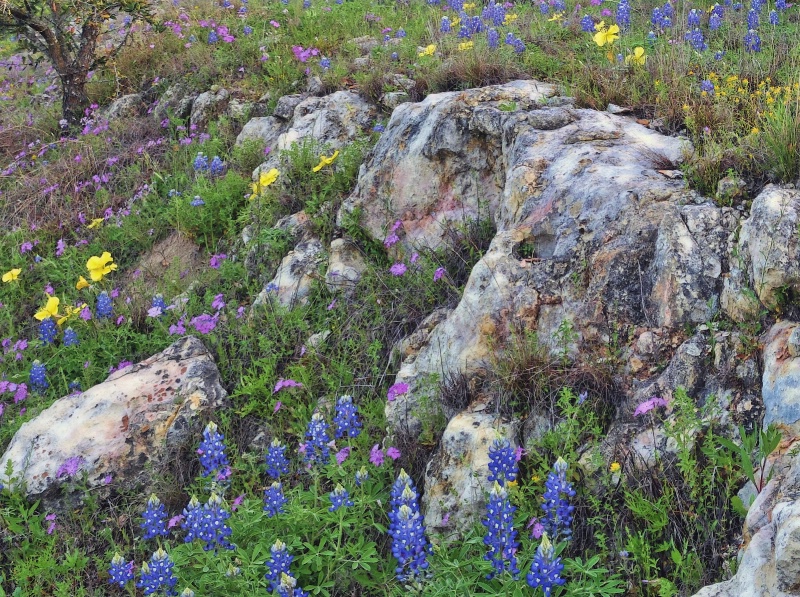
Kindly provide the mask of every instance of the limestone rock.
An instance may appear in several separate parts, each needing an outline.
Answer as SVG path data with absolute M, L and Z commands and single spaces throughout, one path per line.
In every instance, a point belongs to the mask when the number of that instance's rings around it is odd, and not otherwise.
M 201 419 L 226 403 L 226 393 L 221 384 L 218 370 L 201 341 L 193 337 L 184 337 L 157 355 L 114 373 L 104 382 L 81 393 L 63 397 L 18 430 L 0 461 L 4 472 L 8 462 L 12 462 L 14 478 L 25 483 L 27 495 L 40 495 L 60 484 L 56 473 L 68 458 L 80 458 L 80 471 L 86 471 L 90 487 L 103 485 L 104 476 L 111 474 L 116 482 L 132 487 L 148 483 L 151 464 L 156 470 L 182 450 L 190 449 L 199 438 Z
M 432 531 L 446 534 L 448 539 L 454 538 L 455 534 L 468 528 L 482 512 L 485 507 L 486 495 L 491 488 L 488 478 L 489 450 L 494 440 L 502 437 L 508 439 L 515 448 L 517 427 L 484 410 L 485 405 L 473 405 L 473 409 L 457 415 L 451 419 L 444 432 L 438 449 L 426 468 L 424 484 L 423 503 L 426 527 Z
M 300 302 L 305 302 L 314 282 L 319 276 L 319 270 L 324 265 L 325 257 L 324 247 L 319 239 L 312 238 L 297 244 L 282 261 L 275 276 L 257 296 L 253 303 L 253 309 L 274 298 L 283 306 L 291 306 Z
M 761 193 L 754 199 L 749 216 L 743 223 L 739 240 L 739 252 L 744 258 L 747 264 L 750 284 L 763 304 L 771 309 L 777 308 L 780 298 L 780 293 L 786 288 L 800 292 L 800 238 L 797 233 L 800 222 L 800 191 L 768 184 Z
M 199 95 L 186 85 L 182 83 L 177 83 L 170 86 L 159 99 L 153 113 L 153 117 L 159 122 L 171 115 L 176 118 L 183 119 L 189 116 L 194 102 Z
M 358 247 L 353 243 L 345 239 L 341 238 L 332 241 L 329 252 L 328 268 L 325 277 L 327 287 L 331 292 L 342 291 L 346 293 L 352 291 L 363 273 L 367 267 L 366 263 Z
M 236 145 L 240 145 L 248 140 L 254 140 L 263 141 L 266 147 L 271 147 L 270 143 L 272 142 L 286 130 L 287 124 L 282 120 L 272 115 L 267 117 L 261 117 L 251 118 L 242 129 L 236 139 Z
M 765 414 L 763 423 L 764 427 L 773 424 L 779 425 L 787 434 L 800 435 L 800 357 L 794 356 L 790 340 L 800 327 L 798 323 L 783 321 L 773 325 L 764 338 L 762 392 Z
M 105 117 L 110 120 L 121 118 L 129 118 L 141 116 L 145 109 L 145 105 L 141 94 L 131 94 L 116 98 L 106 110 Z
M 227 109 L 230 99 L 230 94 L 225 88 L 219 88 L 214 90 L 210 90 L 199 95 L 192 105 L 190 119 L 190 124 L 194 126 L 199 130 L 204 130 L 210 122 L 221 114 Z

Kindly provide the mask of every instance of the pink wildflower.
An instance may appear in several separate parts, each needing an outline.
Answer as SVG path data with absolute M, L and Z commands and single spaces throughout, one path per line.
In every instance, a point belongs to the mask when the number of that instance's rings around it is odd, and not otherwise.
M 273 393 L 276 393 L 282 389 L 286 387 L 303 387 L 303 384 L 291 379 L 285 379 L 281 378 L 276 384 Z
M 386 452 L 386 455 L 392 459 L 392 460 L 396 460 L 400 458 L 401 454 L 400 450 L 395 447 L 389 447 Z
M 664 399 L 658 396 L 654 396 L 649 399 L 639 404 L 636 408 L 633 414 L 634 418 L 640 416 L 658 407 L 666 407 L 669 403 Z
M 381 467 L 384 462 L 384 453 L 380 448 L 379 444 L 375 444 L 371 450 L 369 460 L 371 463 L 377 467 Z
M 208 334 L 215 329 L 217 322 L 217 316 L 213 316 L 206 314 L 202 314 L 191 319 L 189 323 L 199 332 L 202 334 Z
M 409 385 L 402 382 L 398 382 L 390 387 L 387 393 L 387 400 L 391 401 L 395 400 L 398 396 L 405 394 L 409 391 Z
M 407 266 L 402 262 L 398 262 L 391 266 L 390 273 L 395 276 L 401 276 L 405 274 L 407 270 Z
M 351 447 L 345 447 L 338 451 L 335 456 L 337 464 L 341 465 L 349 456 L 351 451 Z

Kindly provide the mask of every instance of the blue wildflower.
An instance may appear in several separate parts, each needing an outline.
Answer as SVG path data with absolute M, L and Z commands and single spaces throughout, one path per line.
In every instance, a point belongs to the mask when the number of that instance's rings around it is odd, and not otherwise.
M 162 315 L 166 313 L 167 309 L 167 305 L 162 295 L 157 293 L 152 299 L 151 304 L 151 308 L 155 308 L 159 309 Z M 194 206 L 194 201 L 192 203 Z
M 76 346 L 79 344 L 79 339 L 77 334 L 70 326 L 64 331 L 63 338 L 63 344 L 65 347 Z
M 209 169 L 209 162 L 208 157 L 203 154 L 202 152 L 198 152 L 193 162 L 193 168 L 195 172 L 207 172 Z
M 173 572 L 174 563 L 166 552 L 161 547 L 153 553 L 149 562 L 143 563 L 141 570 L 141 576 L 137 586 L 144 589 L 144 595 L 150 595 L 158 593 L 169 595 L 176 595 L 174 588 L 177 583 L 177 579 Z
M 53 343 L 57 335 L 57 325 L 55 321 L 52 317 L 47 317 L 40 322 L 38 332 L 39 338 L 42 343 L 47 345 Z
M 297 581 L 291 574 L 285 573 L 280 574 L 280 583 L 273 594 L 277 595 L 277 597 L 308 597 L 308 592 L 302 590 L 301 588 L 297 587 Z
M 112 301 L 109 295 L 106 291 L 102 291 L 98 296 L 96 300 L 96 316 L 99 318 L 110 318 L 113 313 Z
M 520 572 L 517 566 L 516 553 L 520 543 L 516 539 L 517 533 L 513 527 L 513 515 L 516 508 L 510 504 L 506 490 L 496 481 L 490 493 L 490 498 L 487 504 L 487 516 L 481 523 L 488 528 L 483 543 L 488 546 L 488 551 L 483 558 L 492 563 L 494 571 L 486 576 L 489 579 L 508 570 L 516 580 Z
M 592 33 L 595 31 L 595 25 L 594 21 L 590 15 L 584 15 L 580 21 L 580 25 L 583 32 L 587 32 Z
M 202 476 L 207 477 L 215 473 L 224 480 L 230 473 L 229 462 L 226 453 L 226 447 L 223 441 L 225 437 L 217 431 L 217 425 L 213 422 L 209 422 L 203 432 L 203 438 L 197 451 L 199 455 L 201 465 L 203 468 Z
M 661 10 L 664 16 L 671 19 L 675 14 L 673 5 L 668 1 L 662 6 Z
M 314 413 L 308 426 L 305 436 L 308 440 L 305 445 L 304 461 L 312 465 L 322 464 L 323 465 L 327 464 L 330 458 L 330 448 L 328 444 L 331 440 L 328 431 L 329 427 L 320 413 Z
M 745 50 L 749 53 L 757 53 L 761 51 L 761 40 L 757 31 L 753 30 L 749 30 L 744 38 L 744 42 Z
M 487 41 L 488 47 L 492 49 L 496 49 L 499 45 L 499 32 L 494 28 L 490 28 L 487 33 Z
M 290 567 L 294 557 L 288 551 L 286 544 L 277 539 L 270 549 L 270 559 L 264 563 L 267 567 L 267 573 L 265 577 L 269 582 L 268 590 L 273 593 L 281 583 L 281 574 L 290 574 Z
M 397 30 L 395 37 L 399 39 L 405 38 L 407 34 L 406 34 L 405 30 L 402 27 Z
M 688 12 L 687 21 L 688 29 L 695 29 L 700 27 L 702 11 L 698 9 L 693 9 Z
M 266 456 L 266 471 L 268 476 L 274 479 L 279 479 L 281 475 L 289 473 L 290 465 L 289 460 L 285 457 L 286 446 L 281 444 L 277 438 L 273 440 L 268 448 Z
M 449 33 L 451 30 L 451 25 L 450 20 L 447 16 L 443 16 L 441 20 L 440 28 L 440 32 L 443 33 Z
M 307 9 L 311 7 L 311 0 L 304 0 L 303 3 L 303 8 L 306 9 Z
M 551 4 L 553 8 L 555 13 L 562 13 L 566 11 L 566 5 L 564 0 L 551 0 Z
M 263 510 L 267 512 L 267 516 L 271 518 L 279 514 L 284 512 L 283 507 L 289 500 L 284 495 L 281 483 L 276 481 L 271 484 L 264 492 L 264 505 Z
M 212 177 L 218 177 L 224 174 L 226 168 L 224 163 L 219 156 L 214 156 L 211 161 L 209 168 L 209 172 Z
M 748 11 L 747 20 L 748 30 L 754 30 L 758 28 L 760 24 L 758 12 L 752 9 Z
M 327 509 L 331 512 L 337 511 L 341 507 L 349 507 L 354 505 L 346 489 L 341 484 L 337 484 L 334 490 L 329 495 L 332 505 Z
M 218 40 L 219 39 L 217 34 L 215 30 L 212 29 L 209 33 L 208 35 L 207 42 L 209 44 L 215 44 Z
M 494 440 L 489 450 L 489 460 L 488 467 L 490 472 L 488 478 L 489 482 L 499 482 L 503 487 L 507 482 L 516 480 L 518 472 L 518 466 L 515 452 L 511 447 L 510 443 L 506 438 Z
M 430 551 L 430 546 L 426 537 L 422 518 L 418 507 L 416 493 L 411 490 L 410 486 L 406 485 L 402 498 L 402 502 L 413 502 L 416 508 L 404 503 L 391 513 L 389 533 L 392 539 L 392 554 L 397 560 L 398 564 L 395 570 L 397 579 L 402 582 L 416 579 L 423 575 L 428 566 L 427 556 Z
M 701 92 L 705 92 L 709 95 L 713 95 L 715 91 L 715 86 L 713 82 L 709 80 L 703 80 L 700 85 Z
M 126 562 L 119 553 L 116 553 L 114 557 L 112 558 L 108 572 L 109 574 L 109 583 L 118 585 L 120 588 L 124 588 L 125 585 L 134 578 L 134 573 L 133 571 L 134 565 L 133 561 Z
M 391 55 L 391 60 L 394 61 L 399 61 L 399 56 L 397 52 L 393 52 Z
M 702 32 L 699 28 L 686 32 L 685 36 L 685 40 L 689 42 L 693 49 L 699 52 L 705 51 L 708 47 L 703 36 Z
M 143 539 L 146 540 L 162 536 L 167 537 L 169 533 L 166 526 L 167 516 L 164 505 L 160 501 L 157 496 L 153 494 L 149 499 L 143 515 L 143 522 L 139 525 L 145 532 Z
M 777 10 L 782 12 L 788 9 L 789 5 L 786 1 L 787 0 L 776 0 L 775 5 L 775 7 Z
M 540 1 L 539 5 L 540 13 L 543 15 L 547 15 L 549 11 L 549 6 L 547 2 L 541 1 Z
M 335 434 L 336 439 L 346 436 L 351 439 L 356 437 L 360 434 L 362 426 L 359 416 L 357 407 L 353 402 L 352 396 L 346 395 L 340 397 L 336 403 L 336 413 L 334 418 Z
M 619 2 L 616 13 L 616 21 L 621 30 L 625 31 L 630 28 L 631 18 L 630 14 L 631 8 L 628 0 L 619 0 Z
M 541 587 L 544 593 L 545 597 L 550 597 L 553 587 L 565 584 L 565 580 L 560 575 L 564 567 L 559 556 L 554 559 L 554 549 L 550 541 L 545 533 L 537 550 L 529 572 L 526 577 L 527 583 L 530 587 L 534 588 Z
M 458 37 L 464 39 L 469 39 L 471 36 L 469 29 L 466 25 L 461 25 L 461 26 L 458 33 Z
M 717 51 L 714 55 L 714 60 L 718 61 L 722 60 L 725 54 L 725 52 L 723 51 Z
M 365 466 L 362 466 L 360 470 L 355 473 L 355 480 L 356 486 L 360 487 L 367 479 L 368 481 L 369 476 L 368 472 Z
M 49 388 L 49 383 L 46 378 L 46 367 L 38 360 L 34 360 L 31 366 L 29 377 L 29 385 L 32 391 L 42 393 Z
M 717 30 L 721 27 L 722 23 L 722 19 L 719 15 L 715 14 L 711 14 L 709 18 L 709 29 L 713 31 Z
M 215 550 L 219 547 L 227 549 L 235 549 L 228 539 L 232 532 L 226 521 L 230 518 L 230 514 L 223 506 L 222 499 L 213 492 L 208 501 L 202 508 L 202 522 L 199 534 L 199 538 L 206 543 L 202 548 L 206 551 Z
M 567 538 L 571 537 L 571 528 L 573 506 L 569 504 L 569 498 L 574 497 L 575 492 L 571 484 L 566 478 L 567 462 L 560 457 L 554 465 L 545 483 L 545 491 L 543 495 L 543 502 L 541 506 L 545 513 L 542 523 L 546 532 L 556 541 L 561 537 Z
M 252 34 L 253 33 L 253 29 L 251 26 L 247 25 L 246 24 L 243 28 L 243 34 L 246 36 L 248 36 Z
M 201 539 L 201 535 L 203 526 L 203 510 L 202 506 L 195 496 L 192 496 L 191 500 L 184 509 L 182 513 L 184 518 L 181 522 L 181 527 L 186 533 L 184 540 L 185 543 L 190 543 L 197 539 Z
M 331 65 L 331 61 L 328 57 L 325 57 L 321 58 L 319 63 L 321 68 L 324 70 L 326 70 L 330 69 Z
M 769 12 L 769 21 L 771 25 L 776 26 L 779 24 L 779 16 L 777 11 L 773 10 Z

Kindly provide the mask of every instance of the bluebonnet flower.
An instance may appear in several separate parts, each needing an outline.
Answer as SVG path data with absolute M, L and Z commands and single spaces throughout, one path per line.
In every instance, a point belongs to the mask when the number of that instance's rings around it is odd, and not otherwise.
M 673 18 L 675 13 L 673 5 L 668 1 L 662 6 L 661 10 L 664 16 L 669 18 Z
M 308 592 L 302 590 L 301 588 L 297 587 L 297 581 L 291 574 L 283 572 L 280 576 L 280 582 L 273 594 L 277 595 L 277 597 L 308 597 Z
M 709 18 L 709 29 L 713 31 L 717 30 L 721 27 L 722 23 L 722 19 L 718 14 L 712 13 Z
M 71 393 L 75 393 L 77 394 L 82 392 L 81 384 L 78 380 L 74 380 L 68 384 L 68 389 L 69 389 Z
M 693 9 L 688 12 L 687 21 L 688 29 L 695 29 L 700 27 L 702 11 L 698 9 Z
M 701 92 L 705 92 L 709 95 L 713 95 L 715 91 L 715 86 L 713 82 L 709 80 L 703 80 L 700 85 Z
M 705 51 L 708 47 L 704 39 L 702 31 L 699 28 L 686 32 L 685 36 L 685 40 L 689 42 L 693 49 L 699 52 Z
M 153 553 L 150 560 L 142 564 L 140 581 L 137 583 L 137 587 L 144 589 L 144 594 L 149 595 L 160 593 L 168 595 L 176 595 L 174 588 L 177 583 L 177 579 L 173 572 L 174 564 L 169 555 L 161 547 Z
M 246 36 L 250 35 L 253 33 L 253 29 L 251 26 L 247 25 L 246 24 L 243 28 L 243 34 Z
M 443 33 L 449 33 L 451 30 L 451 25 L 450 20 L 447 16 L 443 16 L 441 20 L 440 28 L 440 32 Z
M 789 4 L 785 1 L 787 0 L 776 0 L 775 4 L 775 8 L 779 11 L 783 12 L 784 11 L 789 7 Z
M 779 17 L 778 13 L 774 10 L 771 10 L 769 14 L 769 21 L 771 25 L 776 26 L 779 24 Z
M 166 313 L 167 309 L 167 305 L 162 295 L 157 293 L 152 299 L 151 304 L 151 308 L 159 309 L 162 315 Z
M 539 6 L 541 15 L 547 15 L 549 11 L 549 7 L 548 3 L 544 1 L 540 1 Z
M 373 126 L 372 131 L 373 132 L 379 133 L 383 133 L 385 131 L 385 127 L 382 123 L 378 123 Z
M 723 6 L 719 4 L 715 4 L 712 8 L 710 12 L 713 15 L 717 15 L 718 17 L 723 18 L 724 16 L 724 8 Z
M 367 479 L 368 481 L 369 476 L 368 472 L 365 466 L 362 466 L 360 470 L 355 473 L 355 480 L 356 486 L 360 487 Z
M 469 39 L 471 36 L 469 29 L 466 25 L 461 25 L 461 26 L 458 33 L 458 37 L 464 39 Z
M 329 427 L 320 413 L 314 413 L 308 426 L 305 437 L 309 439 L 306 443 L 305 448 L 304 461 L 312 465 L 320 464 L 324 465 L 327 464 L 330 458 L 330 448 L 328 444 L 331 440 L 328 431 Z
M 284 513 L 283 506 L 289 501 L 284 495 L 281 483 L 276 481 L 271 484 L 264 492 L 264 505 L 263 509 L 267 514 L 270 519 L 278 514 Z
M 647 42 L 650 47 L 654 46 L 656 39 L 657 41 L 657 36 L 654 31 L 649 31 L 646 38 Z
M 184 538 L 184 542 L 189 543 L 197 539 L 201 539 L 201 535 L 203 523 L 203 509 L 200 503 L 194 495 L 183 511 L 183 519 L 181 522 L 181 528 L 187 533 Z
M 169 533 L 166 526 L 167 516 L 164 505 L 160 501 L 157 496 L 153 494 L 149 499 L 143 515 L 143 522 L 139 525 L 145 532 L 143 539 L 146 540 L 162 536 L 167 537 Z
M 207 42 L 209 44 L 215 44 L 218 40 L 218 36 L 215 30 L 212 29 L 209 33 L 208 35 Z
M 717 51 L 714 55 L 714 59 L 717 61 L 722 60 L 725 54 L 725 52 L 723 51 Z
M 63 345 L 67 347 L 73 346 L 77 346 L 79 343 L 79 339 L 77 334 L 70 326 L 64 331 L 63 338 Z
M 329 58 L 325 57 L 321 58 L 319 63 L 321 68 L 324 70 L 328 70 L 331 66 L 331 62 Z
M 748 53 L 756 53 L 761 51 L 761 40 L 757 31 L 753 30 L 749 30 L 744 37 L 744 41 L 745 49 Z
M 574 497 L 576 492 L 566 478 L 566 471 L 569 465 L 560 457 L 554 465 L 545 483 L 545 491 L 543 495 L 543 502 L 541 506 L 545 513 L 542 523 L 546 532 L 556 541 L 561 537 L 567 538 L 571 537 L 571 528 L 573 506 L 569 504 L 569 498 Z
M 416 489 L 413 480 L 402 468 L 390 491 L 390 510 L 395 511 L 404 503 L 412 508 L 416 507 L 416 503 L 409 503 L 404 500 L 403 496 L 406 487 L 409 487 L 412 492 L 416 493 Z
M 395 37 L 399 39 L 405 38 L 407 34 L 406 33 L 402 27 L 397 30 Z
M 494 440 L 489 450 L 489 460 L 488 467 L 490 472 L 488 478 L 489 482 L 499 482 L 504 486 L 507 482 L 516 480 L 518 472 L 518 467 L 515 452 L 511 447 L 510 443 L 506 438 Z
M 350 395 L 340 396 L 336 403 L 336 412 L 334 420 L 335 432 L 335 438 L 343 438 L 345 435 L 349 438 L 354 438 L 360 435 L 362 424 L 359 418 L 358 410 Z
M 631 17 L 630 16 L 630 5 L 628 0 L 619 0 L 619 2 L 616 13 L 616 21 L 621 30 L 625 31 L 630 28 Z
M 760 12 L 763 7 L 766 3 L 766 0 L 751 0 L 751 10 L 755 11 L 756 13 Z
M 551 4 L 553 8 L 555 13 L 562 13 L 566 11 L 566 5 L 564 0 L 551 0 Z
M 553 587 L 565 584 L 565 580 L 560 575 L 564 567 L 559 556 L 554 559 L 554 549 L 550 541 L 545 533 L 537 550 L 529 572 L 526 577 L 528 585 L 534 588 L 541 587 L 544 593 L 545 597 L 550 597 Z
M 57 336 L 57 325 L 55 321 L 52 317 L 47 317 L 40 322 L 38 332 L 40 341 L 44 344 L 52 344 Z
M 349 496 L 349 494 L 345 488 L 341 484 L 337 484 L 334 490 L 329 495 L 332 505 L 327 509 L 331 512 L 337 511 L 341 507 L 346 507 L 353 506 L 353 503 Z
M 428 567 L 427 555 L 430 551 L 430 546 L 425 535 L 422 517 L 418 509 L 414 510 L 408 505 L 402 504 L 389 519 L 393 520 L 389 530 L 392 540 L 392 554 L 397 560 L 398 564 L 395 570 L 397 579 L 402 582 L 420 577 Z M 405 486 L 414 497 L 416 503 L 416 494 L 410 491 L 410 486 Z
M 195 172 L 207 172 L 209 169 L 209 162 L 208 157 L 203 154 L 202 152 L 198 152 L 193 162 L 193 168 Z
M 393 52 L 391 55 L 391 60 L 394 61 L 399 61 L 399 56 L 397 52 Z
M 583 32 L 588 32 L 593 33 L 595 30 L 595 24 L 591 16 L 587 14 L 582 17 L 580 21 L 581 28 Z
M 116 553 L 114 557 L 112 558 L 108 572 L 109 574 L 109 584 L 115 584 L 122 588 L 130 581 L 134 579 L 134 574 L 133 570 L 134 566 L 134 561 L 126 562 L 119 553 Z
M 49 388 L 49 383 L 46 378 L 46 367 L 38 360 L 34 360 L 31 366 L 29 377 L 29 385 L 32 391 L 42 393 Z
M 496 3 L 494 6 L 492 20 L 493 25 L 496 27 L 502 26 L 504 24 L 506 16 L 506 11 L 503 5 Z
M 739 12 L 743 7 L 742 3 L 738 2 L 732 5 L 733 10 Z
M 752 9 L 748 11 L 747 20 L 748 30 L 754 30 L 758 28 L 760 24 L 758 12 Z
M 204 551 L 216 550 L 219 546 L 228 549 L 235 549 L 228 539 L 232 532 L 226 521 L 230 518 L 230 514 L 223 506 L 222 499 L 213 492 L 208 501 L 202 508 L 202 522 L 199 534 L 199 538 L 206 543 L 203 547 Z
M 279 479 L 281 475 L 289 473 L 289 462 L 285 455 L 287 447 L 281 444 L 277 438 L 273 440 L 268 448 L 266 456 L 266 471 L 268 476 L 274 479 Z
M 303 8 L 306 9 L 307 9 L 311 7 L 311 0 L 304 0 L 303 3 Z
M 448 0 L 448 4 L 451 9 L 456 12 L 459 13 L 463 11 L 463 4 L 464 4 L 463 0 Z
M 109 295 L 106 291 L 102 291 L 98 296 L 96 302 L 96 316 L 99 318 L 110 318 L 113 313 L 112 301 Z
M 281 583 L 281 574 L 290 574 L 290 567 L 294 557 L 288 551 L 286 544 L 277 539 L 270 549 L 270 559 L 264 563 L 267 567 L 267 573 L 265 577 L 269 582 L 268 590 L 273 593 Z
M 219 156 L 214 156 L 211 161 L 209 168 L 209 172 L 212 177 L 218 177 L 224 174 L 225 170 L 225 164 Z
M 207 477 L 215 473 L 219 476 L 226 478 L 230 473 L 229 462 L 226 453 L 226 447 L 223 441 L 225 437 L 217 431 L 217 425 L 213 422 L 209 422 L 203 432 L 203 438 L 197 451 L 199 455 L 201 465 L 203 468 L 202 476 Z
M 494 49 L 499 46 L 499 32 L 494 28 L 490 28 L 487 33 L 487 41 L 488 47 Z
M 672 25 L 672 21 L 671 17 L 665 16 L 662 18 L 661 25 L 662 29 L 667 29 L 671 27 Z
M 495 482 L 490 494 L 490 498 L 487 504 L 487 516 L 481 523 L 488 528 L 483 543 L 488 546 L 488 551 L 484 558 L 492 563 L 494 571 L 486 576 L 489 579 L 508 570 L 514 578 L 518 578 L 519 572 L 515 555 L 520 543 L 516 541 L 517 533 L 513 527 L 513 515 L 516 508 L 510 504 L 506 490 Z

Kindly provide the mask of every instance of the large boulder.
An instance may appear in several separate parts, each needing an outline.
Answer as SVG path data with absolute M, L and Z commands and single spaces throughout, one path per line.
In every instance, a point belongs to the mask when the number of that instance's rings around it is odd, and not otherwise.
M 221 384 L 218 370 L 209 353 L 198 339 L 188 336 L 177 341 L 162 352 L 146 360 L 113 373 L 106 381 L 83 392 L 63 397 L 19 429 L 0 460 L 0 479 L 5 484 L 12 482 L 5 474 L 7 465 L 11 464 L 13 482 L 23 484 L 28 495 L 49 494 L 61 484 L 70 468 L 79 475 L 85 472 L 90 487 L 104 485 L 109 474 L 116 483 L 133 488 L 149 484 L 151 471 L 157 471 L 182 451 L 190 450 L 199 438 L 202 420 L 226 403 L 227 395 Z
M 200 94 L 194 101 L 192 105 L 190 117 L 190 124 L 198 130 L 205 130 L 209 123 L 223 113 L 227 108 L 230 101 L 230 92 L 223 88 L 214 85 L 211 90 Z
M 762 396 L 765 412 L 763 424 L 765 428 L 771 424 L 778 426 L 786 436 L 800 436 L 800 324 L 788 321 L 782 321 L 774 324 L 764 337 L 762 388 Z

